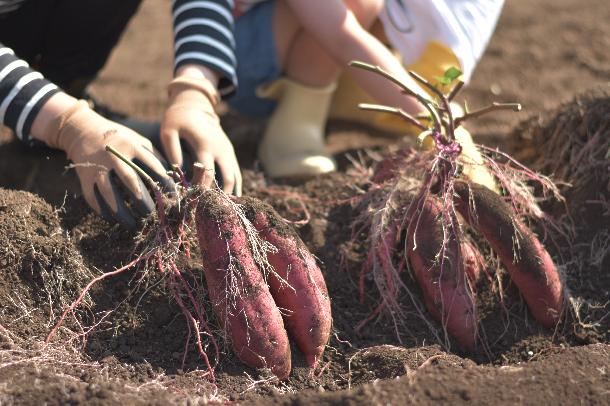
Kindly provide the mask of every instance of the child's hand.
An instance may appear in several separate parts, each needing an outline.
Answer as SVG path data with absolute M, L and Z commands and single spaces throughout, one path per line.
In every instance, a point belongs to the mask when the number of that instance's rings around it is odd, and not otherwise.
M 218 116 L 213 109 L 218 100 L 217 92 L 212 83 L 205 78 L 177 77 L 169 86 L 169 104 L 164 116 L 161 128 L 161 141 L 166 155 L 172 164 L 183 165 L 183 156 L 180 144 L 180 139 L 184 139 L 190 146 L 194 154 L 194 159 L 203 164 L 207 171 L 202 182 L 202 186 L 210 187 L 214 180 L 215 163 L 219 168 L 222 176 L 224 192 L 241 195 L 241 186 L 242 182 L 240 168 L 232 144 L 221 127 Z

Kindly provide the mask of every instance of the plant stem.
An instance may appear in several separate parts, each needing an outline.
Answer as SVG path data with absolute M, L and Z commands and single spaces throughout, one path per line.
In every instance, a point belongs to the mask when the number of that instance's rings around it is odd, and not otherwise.
M 203 164 L 199 162 L 195 162 L 193 165 L 193 169 L 192 184 L 197 185 L 202 185 L 204 180 L 205 174 L 206 169 Z
M 110 145 L 106 145 L 105 149 L 107 151 L 115 156 L 123 162 L 129 166 L 149 184 L 153 190 L 157 191 L 157 192 L 161 193 L 161 190 L 157 183 L 141 168 L 130 160 L 117 150 Z
M 360 109 L 370 111 L 376 111 L 388 113 L 397 115 L 401 117 L 411 124 L 423 131 L 428 129 L 425 125 L 421 124 L 418 120 L 401 109 L 383 105 L 362 103 L 358 105 Z
M 441 121 L 437 111 L 434 106 L 434 102 L 424 97 L 410 89 L 410 88 L 401 81 L 381 67 L 358 61 L 350 61 L 349 66 L 369 71 L 380 75 L 388 79 L 397 85 L 407 94 L 415 98 L 427 109 L 434 121 L 436 131 L 440 131 Z
M 520 111 L 522 107 L 520 103 L 495 103 L 495 102 L 491 105 L 478 110 L 467 113 L 460 117 L 456 118 L 455 125 L 458 126 L 463 122 L 469 119 L 481 116 L 490 112 L 501 110 L 511 110 L 516 112 Z
M 451 141 L 455 140 L 454 131 L 454 122 L 452 114 L 450 108 L 449 102 L 447 98 L 442 92 L 420 75 L 413 71 L 408 71 L 409 75 L 417 81 L 423 85 L 436 95 L 442 104 L 445 111 L 444 112 L 448 118 L 448 122 L 443 120 L 443 127 L 445 128 L 446 136 L 450 138 Z
M 460 91 L 464 85 L 464 82 L 460 80 L 450 92 L 447 96 L 447 100 L 450 102 L 455 98 Z

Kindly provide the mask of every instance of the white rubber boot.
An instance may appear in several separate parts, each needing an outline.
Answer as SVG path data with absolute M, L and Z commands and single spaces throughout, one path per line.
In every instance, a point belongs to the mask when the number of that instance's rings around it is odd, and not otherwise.
M 258 156 L 268 175 L 272 177 L 310 176 L 336 171 L 336 163 L 325 151 L 324 131 L 331 99 L 336 86 L 334 83 L 322 88 L 315 88 L 303 85 L 289 79 L 283 78 L 257 90 L 259 97 L 278 100 L 277 107 L 270 118 L 258 150 Z

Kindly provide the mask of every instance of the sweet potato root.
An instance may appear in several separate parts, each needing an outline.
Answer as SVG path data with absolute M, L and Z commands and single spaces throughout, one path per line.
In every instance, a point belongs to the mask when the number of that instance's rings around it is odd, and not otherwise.
M 329 297 L 324 279 L 314 257 L 296 233 L 275 211 L 271 206 L 253 198 L 244 198 L 240 201 L 246 208 L 246 214 L 259 233 L 260 237 L 277 248 L 277 253 L 268 253 L 268 260 L 275 272 L 268 275 L 269 288 L 276 304 L 285 311 L 284 321 L 290 334 L 305 357 L 310 367 L 315 368 L 323 353 L 330 335 L 332 319 Z
M 291 371 L 291 357 L 289 344 L 281 314 L 253 257 L 243 225 L 228 201 L 218 191 L 208 190 L 203 192 L 198 204 L 196 212 L 197 231 L 203 262 L 206 282 L 214 310 L 229 336 L 236 355 L 247 365 L 258 368 L 267 367 L 281 379 L 286 378 Z
M 406 255 L 423 294 L 425 304 L 432 316 L 440 322 L 451 336 L 462 346 L 471 350 L 474 346 L 477 332 L 477 320 L 475 303 L 466 283 L 464 256 L 461 251 L 463 247 L 454 239 L 447 240 L 443 251 L 443 230 L 440 220 L 442 206 L 435 197 L 429 197 L 420 209 L 411 218 L 407 233 Z M 439 254 L 444 252 L 444 259 L 442 262 Z
M 501 261 L 508 271 L 512 279 L 521 292 L 533 316 L 542 324 L 547 327 L 554 327 L 557 323 L 563 308 L 564 300 L 562 283 L 556 267 L 551 257 L 530 229 L 512 215 L 510 207 L 496 194 L 485 187 L 474 184 L 469 185 L 463 182 L 456 182 L 455 189 L 457 195 L 456 202 L 456 208 L 469 224 L 480 232 L 487 240 L 492 248 L 499 256 Z

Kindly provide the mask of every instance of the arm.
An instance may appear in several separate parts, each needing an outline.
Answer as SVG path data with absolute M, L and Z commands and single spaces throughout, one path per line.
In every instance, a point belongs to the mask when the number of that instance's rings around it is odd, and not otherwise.
M 192 76 L 198 78 L 204 77 L 217 87 L 223 96 L 232 93 L 237 85 L 236 70 L 236 61 L 234 53 L 235 43 L 233 32 L 234 23 L 232 13 L 232 8 L 228 0 L 204 0 L 200 1 L 188 0 L 174 0 L 172 9 L 174 34 L 174 71 L 176 77 L 185 76 Z
M 237 85 L 234 50 L 233 23 L 232 8 L 228 0 L 173 0 L 173 14 L 175 59 L 174 66 L 175 77 L 168 87 L 169 104 L 164 116 L 161 129 L 161 139 L 164 151 L 171 162 L 181 166 L 184 160 L 180 143 L 181 138 L 189 145 L 196 160 L 205 166 L 207 175 L 200 181 L 204 187 L 213 184 L 215 166 L 219 167 L 225 192 L 241 194 L 241 174 L 232 144 L 220 126 L 219 119 L 214 109 L 221 96 L 232 93 Z
M 60 91 L 56 86 L 48 81 L 39 73 L 31 69 L 26 62 L 16 57 L 11 49 L 0 44 L 0 123 L 12 129 L 18 139 L 27 142 L 34 131 L 41 137 L 45 127 L 53 117 L 51 112 L 44 114 L 46 120 L 35 122 L 36 118 L 50 99 L 54 100 L 53 105 L 60 110 L 69 107 L 70 103 L 74 104 L 75 100 L 66 95 L 60 96 Z
M 98 213 L 110 220 L 117 220 L 125 226 L 132 228 L 136 226 L 134 215 L 146 216 L 154 209 L 154 202 L 140 179 L 132 169 L 104 151 L 109 144 L 132 160 L 138 160 L 146 166 L 150 175 L 163 184 L 170 186 L 163 166 L 153 153 L 152 143 L 130 130 L 106 119 L 93 112 L 85 102 L 81 102 L 59 90 L 57 86 L 44 79 L 41 74 L 30 69 L 26 62 L 17 58 L 10 49 L 0 44 L 0 122 L 12 129 L 18 138 L 25 142 L 36 139 L 51 147 L 65 151 L 77 172 L 85 200 Z M 116 183 L 121 181 L 130 197 L 132 210 L 127 207 Z
M 341 66 L 346 66 L 351 60 L 358 60 L 380 66 L 392 74 L 416 92 L 425 95 L 425 93 L 409 75 L 399 61 L 390 52 L 386 47 L 360 25 L 351 11 L 345 6 L 341 0 L 286 0 L 304 28 L 315 37 L 333 59 Z M 395 85 L 376 75 L 353 68 L 350 72 L 358 84 L 379 102 L 391 106 L 397 106 L 412 114 L 424 113 L 423 107 L 412 97 L 405 97 Z

